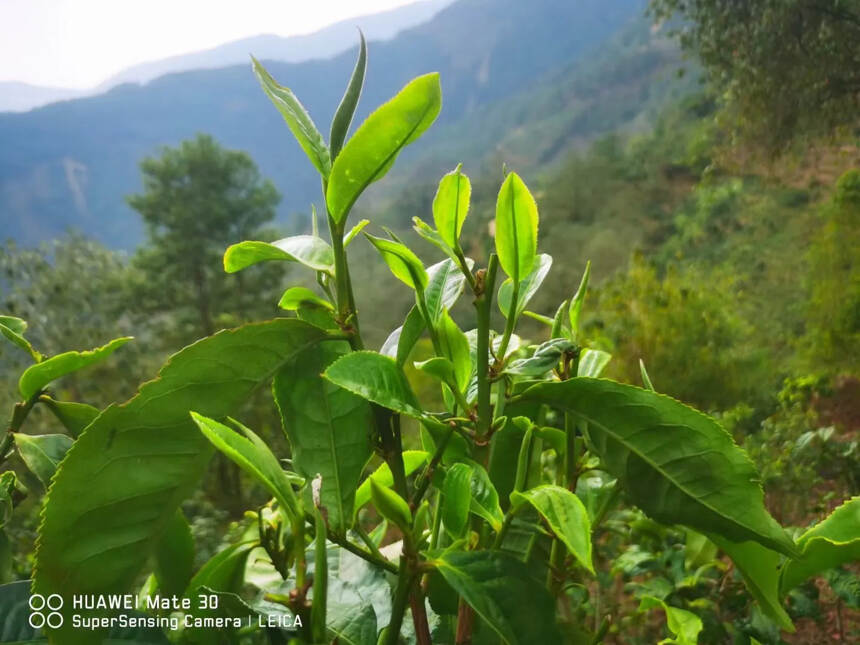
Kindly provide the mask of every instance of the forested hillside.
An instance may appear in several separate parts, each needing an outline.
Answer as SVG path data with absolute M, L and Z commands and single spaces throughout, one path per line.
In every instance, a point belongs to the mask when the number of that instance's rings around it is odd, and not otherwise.
M 115 247 L 130 248 L 141 240 L 141 227 L 122 199 L 140 186 L 138 162 L 162 145 L 172 145 L 199 132 L 211 133 L 226 146 L 248 151 L 285 197 L 279 210 L 281 223 L 298 211 L 307 213 L 311 202 L 319 200 L 313 176 L 299 163 L 301 152 L 285 135 L 276 134 L 279 115 L 259 102 L 256 82 L 245 65 L 218 69 L 167 75 L 144 86 L 125 85 L 98 96 L 51 105 L 25 114 L 0 114 L 0 226 L 11 238 L 30 243 L 48 239 L 72 227 Z M 523 103 L 543 77 L 559 73 L 587 55 L 599 56 L 597 49 L 623 26 L 641 16 L 644 4 L 639 0 L 570 2 L 543 0 L 529 4 L 512 1 L 460 0 L 427 22 L 373 48 L 372 61 L 378 71 L 367 83 L 357 116 L 362 117 L 416 74 L 438 70 L 443 80 L 446 101 L 439 122 L 452 125 L 490 105 L 516 100 Z M 330 79 L 348 79 L 355 49 L 339 56 L 296 64 L 273 63 L 268 67 L 275 78 L 288 80 L 317 122 L 328 123 L 340 97 L 340 88 Z M 487 150 L 506 124 L 500 121 L 490 136 L 481 133 L 475 148 Z M 462 140 L 463 129 L 450 135 Z

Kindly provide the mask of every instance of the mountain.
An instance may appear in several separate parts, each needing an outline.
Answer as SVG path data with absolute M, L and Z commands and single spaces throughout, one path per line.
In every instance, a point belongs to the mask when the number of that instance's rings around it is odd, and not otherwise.
M 1 235 L 28 243 L 50 238 L 72 226 L 115 246 L 130 248 L 142 238 L 139 219 L 124 203 L 123 196 L 141 189 L 138 160 L 199 132 L 209 132 L 227 147 L 247 150 L 285 196 L 280 211 L 281 220 L 319 200 L 319 181 L 274 108 L 266 101 L 247 65 L 166 75 L 143 86 L 124 84 L 102 95 L 50 105 L 24 114 L 0 115 L 0 227 Z M 477 156 L 493 150 L 498 137 L 511 121 L 510 109 L 521 115 L 529 114 L 533 96 L 543 97 L 540 110 L 529 115 L 547 123 L 574 112 L 591 101 L 593 109 L 606 112 L 610 106 L 593 103 L 602 92 L 599 78 L 590 80 L 593 96 L 586 96 L 582 79 L 576 80 L 577 61 L 587 61 L 590 68 L 608 57 L 602 47 L 633 21 L 641 33 L 643 0 L 532 0 L 458 0 L 424 24 L 405 31 L 389 41 L 370 43 L 368 80 L 357 117 L 361 119 L 414 76 L 431 70 L 441 72 L 444 102 L 441 116 L 428 137 L 406 155 L 407 166 L 417 167 L 422 147 L 434 152 L 440 166 L 453 166 L 459 158 L 445 154 L 446 146 L 461 147 L 473 141 Z M 296 91 L 324 133 L 350 74 L 356 48 L 329 59 L 294 63 L 267 62 L 270 73 Z M 634 73 L 611 97 L 624 98 L 624 86 L 641 87 Z M 558 94 L 583 93 L 574 104 Z M 491 124 L 487 111 L 499 117 Z M 641 56 L 635 55 L 630 62 L 635 65 Z
M 15 81 L 0 81 L 0 112 L 10 111 L 15 112 L 26 111 L 52 102 L 74 98 L 87 94 L 86 90 L 80 90 L 65 88 L 38 86 Z
M 91 89 L 78 89 L 43 87 L 13 81 L 0 83 L 0 112 L 23 112 L 58 101 L 100 94 L 126 82 L 143 84 L 166 74 L 198 69 L 211 69 L 246 63 L 249 53 L 254 53 L 257 58 L 287 62 L 298 62 L 319 58 L 329 58 L 349 48 L 359 27 L 369 40 L 385 40 L 393 38 L 399 32 L 427 21 L 454 0 L 421 0 L 392 10 L 340 21 L 312 33 L 286 37 L 269 34 L 263 34 L 234 41 L 209 49 L 142 63 L 122 70 Z
M 356 27 L 361 28 L 368 40 L 389 40 L 403 30 L 425 22 L 454 0 L 424 0 L 391 10 L 340 21 L 310 34 L 283 37 L 271 34 L 264 34 L 238 40 L 205 50 L 171 57 L 130 67 L 109 78 L 97 87 L 96 91 L 104 91 L 124 83 L 145 83 L 166 74 L 190 70 L 219 68 L 245 63 L 250 52 L 259 59 L 274 60 L 285 62 L 299 62 L 320 58 L 330 58 L 350 48 L 356 33 Z

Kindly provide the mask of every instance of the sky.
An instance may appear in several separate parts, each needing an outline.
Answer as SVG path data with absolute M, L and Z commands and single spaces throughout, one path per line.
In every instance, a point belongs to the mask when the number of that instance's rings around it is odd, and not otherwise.
M 0 0 L 0 81 L 20 81 L 36 85 L 88 89 L 130 65 L 213 47 L 226 42 L 263 33 L 286 36 L 311 32 L 339 20 L 382 11 L 408 4 L 412 0 Z

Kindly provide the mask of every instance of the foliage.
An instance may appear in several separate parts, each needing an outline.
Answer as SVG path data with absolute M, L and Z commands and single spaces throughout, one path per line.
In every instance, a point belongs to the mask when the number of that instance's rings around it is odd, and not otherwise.
M 830 135 L 835 129 L 856 127 L 858 93 L 860 89 L 860 54 L 856 45 L 860 32 L 860 8 L 856 3 L 839 0 L 762 0 L 757 2 L 739 3 L 732 0 L 652 0 L 651 7 L 657 18 L 664 19 L 677 15 L 681 23 L 680 34 L 682 45 L 696 53 L 720 91 L 725 91 L 734 126 L 750 140 L 763 144 L 771 150 L 782 151 L 792 140 L 808 135 Z
M 601 290 L 598 305 L 609 312 L 603 335 L 597 334 L 589 263 L 580 280 L 557 279 L 550 254 L 540 253 L 539 202 L 519 174 L 507 173 L 495 198 L 494 243 L 462 244 L 475 222 L 461 166 L 443 178 L 432 211 L 435 227 L 416 219 L 414 230 L 444 258 L 428 267 L 399 234 L 362 236 L 398 282 L 379 290 L 404 292 L 413 307 L 378 352 L 368 349 L 365 323 L 381 316 L 357 299 L 353 205 L 434 122 L 442 99 L 436 74 L 410 82 L 343 141 L 337 133 L 328 144 L 295 94 L 256 64 L 258 78 L 321 177 L 329 239 L 314 233 L 275 241 L 223 239 L 225 268 L 239 275 L 261 260 L 274 270 L 295 266 L 312 278 L 280 297 L 288 316 L 214 333 L 180 350 L 129 401 L 96 414 L 45 399 L 46 378 L 86 367 L 109 352 L 52 356 L 37 344 L 29 351 L 26 323 L 18 317 L 0 317 L 5 344 L 28 355 L 41 379 L 26 378 L 0 450 L 2 462 L 13 456 L 13 440 L 27 469 L 49 484 L 40 519 L 33 588 L 41 594 L 173 593 L 192 602 L 184 608 L 165 607 L 154 614 L 181 616 L 185 627 L 170 636 L 183 644 L 234 640 L 310 643 L 596 643 L 625 638 L 627 631 L 651 620 L 650 635 L 680 643 L 755 636 L 794 629 L 784 596 L 810 576 L 839 570 L 856 556 L 856 499 L 844 504 L 796 540 L 768 511 L 756 466 L 718 421 L 654 389 L 640 354 L 657 386 L 711 408 L 728 407 L 749 394 L 761 378 L 753 366 L 729 376 L 747 339 L 726 287 L 708 275 L 718 297 L 707 298 L 694 287 L 706 279 L 694 270 L 677 274 L 636 261 L 629 275 Z M 199 484 L 215 449 L 243 469 L 273 499 L 251 509 L 220 551 L 200 566 L 194 560 L 194 531 L 178 510 Z M 245 425 L 248 400 L 269 381 L 292 457 L 284 463 L 275 444 Z M 69 422 L 68 436 L 20 434 L 32 408 L 44 406 Z M 23 486 L 9 469 L 0 481 L 0 519 L 19 508 Z M 76 632 L 68 625 L 44 630 L 54 643 L 99 642 L 105 631 Z M 600 377 L 613 364 L 608 349 L 624 351 L 623 375 L 642 377 L 644 388 Z M 536 312 L 543 284 L 564 294 L 551 317 Z M 766 630 L 718 618 L 754 601 L 752 615 Z M 705 225 L 722 214 L 704 190 L 695 211 Z M 180 252 L 179 230 L 154 228 L 167 250 Z M 3 617 L 0 632 L 23 633 L 18 612 Z M 202 329 L 209 332 L 200 293 L 188 292 Z M 346 96 L 360 95 L 364 47 Z M 357 102 L 347 99 L 335 121 L 350 123 Z M 17 602 L 21 588 L 2 587 L 0 605 Z M 236 619 L 213 633 L 199 621 L 217 618 Z M 524 322 L 539 324 L 536 343 L 523 339 Z M 245 222 L 249 237 L 264 220 L 264 210 Z M 629 584 L 613 597 L 608 592 L 614 574 Z M 715 601 L 708 593 L 716 585 L 736 593 Z M 76 610 L 89 618 L 111 616 L 110 609 Z M 264 630 L 259 617 L 287 619 Z M 610 162 L 623 165 L 626 154 L 617 147 Z M 731 560 L 733 580 L 717 582 Z M 415 385 L 432 383 L 432 398 Z

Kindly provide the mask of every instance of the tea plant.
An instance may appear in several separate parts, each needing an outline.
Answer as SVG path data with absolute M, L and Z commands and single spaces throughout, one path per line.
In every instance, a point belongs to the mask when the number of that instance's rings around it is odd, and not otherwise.
M 442 178 L 432 206 L 433 225 L 415 217 L 413 229 L 443 257 L 429 267 L 397 236 L 364 233 L 368 221 L 350 222 L 351 210 L 366 188 L 389 172 L 400 152 L 429 129 L 442 108 L 441 86 L 436 73 L 415 78 L 347 137 L 364 81 L 367 53 L 362 39 L 358 61 L 326 141 L 294 94 L 276 82 L 255 59 L 253 67 L 261 84 L 321 177 L 329 239 L 317 231 L 272 242 L 246 241 L 227 248 L 223 267 L 233 273 L 267 260 L 299 264 L 314 276 L 319 289 L 287 288 L 278 304 L 291 315 L 214 334 L 181 350 L 130 401 L 101 410 L 49 398 L 50 382 L 100 359 L 127 339 L 119 339 L 93 352 L 44 357 L 27 342 L 23 320 L 0 317 L 0 333 L 30 354 L 35 364 L 24 372 L 0 460 L 16 452 L 49 489 L 43 506 L 32 589 L 63 597 L 63 624 L 45 630 L 57 644 L 112 640 L 163 641 L 164 633 L 147 628 L 118 630 L 105 606 L 74 607 L 73 596 L 139 591 L 152 618 L 179 620 L 170 637 L 183 642 L 257 641 L 308 643 L 599 643 L 623 627 L 623 618 L 601 611 L 599 578 L 638 567 L 635 542 L 614 563 L 596 560 L 600 537 L 611 528 L 645 522 L 686 535 L 690 567 L 712 566 L 718 547 L 731 558 L 761 610 L 785 630 L 793 629 L 782 599 L 807 578 L 859 557 L 860 499 L 854 498 L 795 540 L 767 513 L 757 473 L 747 455 L 713 419 L 656 391 L 642 366 L 643 388 L 598 378 L 611 356 L 586 345 L 579 329 L 590 273 L 551 317 L 527 309 L 554 261 L 538 251 L 539 209 L 524 180 L 508 172 L 497 195 L 493 252 L 486 258 L 467 258 L 459 242 L 469 211 L 471 182 L 459 166 Z M 232 543 L 195 572 L 193 538 L 179 504 L 196 489 L 215 449 L 231 459 L 271 495 L 269 504 L 252 510 Z M 415 295 L 415 305 L 377 352 L 365 347 L 360 322 L 367 316 L 354 296 L 347 251 L 361 237 L 375 248 L 395 277 Z M 269 382 L 292 453 L 284 462 L 239 419 L 244 400 Z M 671 642 L 695 643 L 704 625 L 695 613 L 666 601 L 687 579 L 673 572 L 663 592 L 655 585 L 638 591 L 639 612 L 664 612 Z M 0 603 L 15 641 L 45 638 L 26 623 L 27 582 L 0 587 Z M 416 395 L 404 370 L 421 338 L 428 338 L 433 356 L 413 366 L 438 383 L 444 407 L 430 410 Z M 55 411 L 69 434 L 33 437 L 20 432 L 35 404 Z M 6 471 L 0 493 L 4 519 L 25 494 L 12 471 Z M 531 345 L 515 333 L 524 315 L 545 323 L 548 340 Z M 473 304 L 475 329 L 463 329 L 450 312 L 464 294 Z M 95 629 L 75 627 L 70 617 L 77 612 Z M 505 318 L 501 331 L 491 325 L 495 306 Z M 418 434 L 408 440 L 421 449 L 404 450 L 404 432 Z

